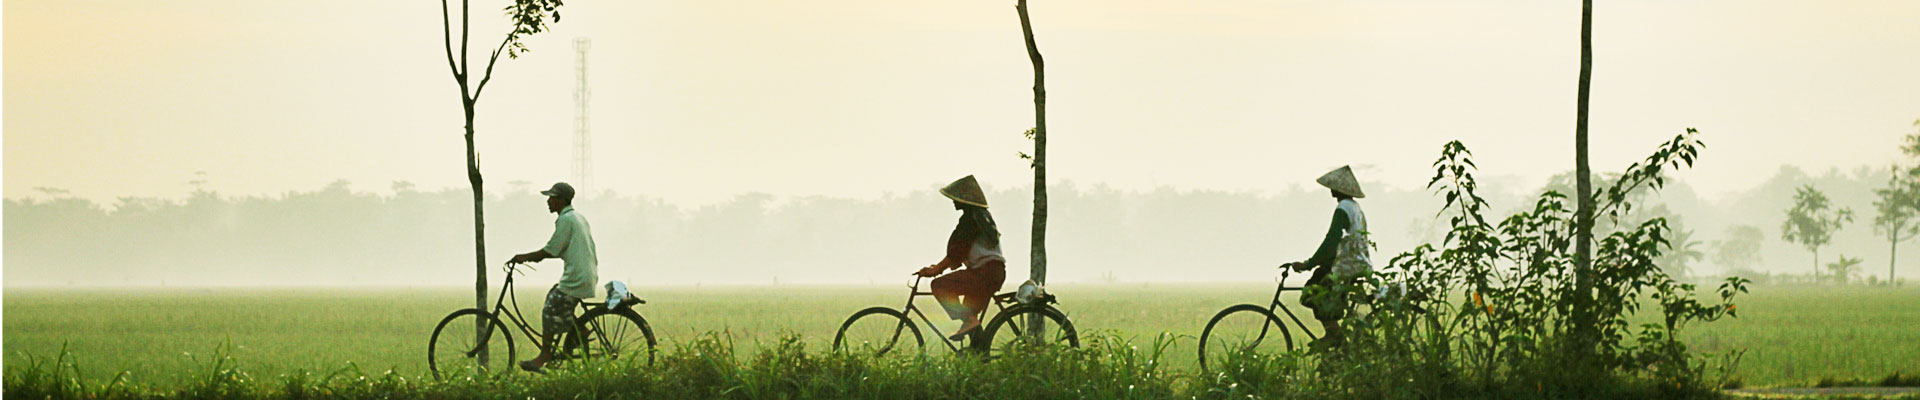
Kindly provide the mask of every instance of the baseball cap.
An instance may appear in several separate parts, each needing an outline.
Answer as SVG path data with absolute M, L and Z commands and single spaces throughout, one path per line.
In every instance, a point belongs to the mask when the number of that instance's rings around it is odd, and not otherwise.
M 554 197 L 559 197 L 571 200 L 575 194 L 574 188 L 565 182 L 556 182 L 550 189 L 539 192 L 543 195 Z

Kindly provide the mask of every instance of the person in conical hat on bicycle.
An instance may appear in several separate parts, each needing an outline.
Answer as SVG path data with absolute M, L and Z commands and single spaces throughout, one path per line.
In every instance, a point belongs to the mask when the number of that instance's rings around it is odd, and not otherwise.
M 981 319 L 992 297 L 1005 281 L 1005 260 L 1001 253 L 1000 234 L 991 215 L 982 189 L 973 176 L 969 175 L 953 182 L 940 190 L 962 214 L 947 242 L 945 256 L 939 262 L 919 270 L 915 274 L 925 277 L 940 276 L 931 282 L 931 292 L 952 319 L 963 321 L 962 326 L 950 337 L 957 341 L 980 328 Z M 944 271 L 954 270 L 941 276 Z
M 560 335 L 571 330 L 576 324 L 573 312 L 583 299 L 594 297 L 597 280 L 597 256 L 590 226 L 584 216 L 574 210 L 571 204 L 575 194 L 574 188 L 563 181 L 540 193 L 547 196 L 547 209 L 557 215 L 554 232 L 545 246 L 535 251 L 516 255 L 509 260 L 508 264 L 530 263 L 552 258 L 563 258 L 564 268 L 561 278 L 548 292 L 542 312 L 543 330 L 543 341 L 539 344 L 541 351 L 537 357 L 520 363 L 520 368 L 537 372 L 553 359 L 553 347 Z
M 1305 286 L 1301 302 L 1312 309 L 1315 317 L 1322 324 L 1324 335 L 1312 345 L 1316 348 L 1338 347 L 1344 340 L 1344 333 L 1338 321 L 1346 315 L 1348 304 L 1343 293 L 1332 289 L 1343 284 L 1352 284 L 1360 274 L 1371 270 L 1370 243 L 1367 238 L 1366 218 L 1356 199 L 1365 197 L 1350 167 L 1343 166 L 1318 178 L 1316 182 L 1329 189 L 1337 203 L 1329 227 L 1315 253 L 1305 261 L 1290 263 L 1282 266 L 1299 271 L 1313 271 Z

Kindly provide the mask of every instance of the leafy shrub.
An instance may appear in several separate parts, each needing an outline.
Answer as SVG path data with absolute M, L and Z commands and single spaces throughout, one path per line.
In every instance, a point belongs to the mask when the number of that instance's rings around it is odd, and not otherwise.
M 1342 290 L 1377 296 L 1356 296 L 1375 311 L 1343 322 L 1352 333 L 1349 345 L 1322 357 L 1321 378 L 1334 384 L 1335 395 L 1352 394 L 1356 397 L 1415 398 L 1493 396 L 1607 397 L 1651 390 L 1664 397 L 1703 395 L 1719 385 L 1707 382 L 1706 359 L 1689 352 L 1677 336 L 1689 323 L 1711 321 L 1737 313 L 1732 298 L 1747 291 L 1745 278 L 1729 278 L 1718 287 L 1719 303 L 1704 303 L 1694 298 L 1695 285 L 1676 281 L 1654 262 L 1670 247 L 1667 220 L 1655 217 L 1635 226 L 1621 226 L 1596 239 L 1590 275 L 1579 277 L 1573 250 L 1578 219 L 1566 196 L 1556 192 L 1543 193 L 1531 209 L 1492 223 L 1485 215 L 1491 206 L 1476 193 L 1475 165 L 1466 146 L 1456 141 L 1447 144 L 1433 165 L 1436 172 L 1428 186 L 1446 199 L 1440 213 L 1451 226 L 1441 246 L 1423 245 L 1392 258 L 1387 267 Z M 1703 145 L 1691 128 L 1639 163 L 1633 164 L 1609 187 L 1596 191 L 1594 218 L 1617 222 L 1632 210 L 1631 195 L 1638 190 L 1658 190 L 1664 183 L 1664 169 L 1690 166 Z M 1660 306 L 1653 311 L 1661 322 L 1632 327 L 1629 322 L 1648 298 Z M 1581 279 L 1588 281 L 1591 289 L 1582 293 Z

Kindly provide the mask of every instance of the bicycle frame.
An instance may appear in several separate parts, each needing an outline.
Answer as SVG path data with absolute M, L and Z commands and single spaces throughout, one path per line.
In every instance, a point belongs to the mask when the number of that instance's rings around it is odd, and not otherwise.
M 951 340 L 945 335 L 939 334 L 941 332 L 938 328 L 916 305 L 915 300 L 921 296 L 933 296 L 932 291 L 920 291 L 919 286 L 925 278 L 917 275 L 914 282 L 910 287 L 910 293 L 902 312 L 910 311 L 915 315 L 928 327 L 930 332 L 951 350 L 958 353 L 963 349 L 955 345 L 955 341 Z M 1004 312 L 1006 308 L 1004 304 L 997 300 L 997 295 L 996 300 L 992 302 L 998 312 Z M 983 321 L 986 314 L 982 313 Z
M 1268 311 L 1271 315 L 1276 309 L 1282 312 L 1306 335 L 1311 339 L 1316 339 L 1320 337 L 1314 334 L 1300 318 L 1281 302 L 1280 298 L 1283 293 L 1290 291 L 1301 291 L 1304 295 L 1304 286 L 1289 287 L 1285 285 L 1285 280 L 1292 271 L 1283 269 L 1274 295 L 1268 306 Z M 1272 324 L 1263 324 L 1259 340 L 1263 339 L 1271 328 Z
M 538 347 L 543 348 L 549 344 L 543 342 L 543 336 L 523 317 L 518 305 L 517 300 L 512 294 L 512 290 L 514 275 L 518 271 L 517 266 L 508 265 L 506 276 L 494 307 L 490 312 L 497 316 L 505 316 L 505 320 L 509 321 L 518 328 L 521 334 Z M 588 321 L 588 323 L 597 325 L 589 328 L 595 331 L 601 331 L 597 321 Z M 591 311 L 593 307 L 583 303 L 578 307 Z M 507 307 L 508 302 L 512 302 L 512 308 Z

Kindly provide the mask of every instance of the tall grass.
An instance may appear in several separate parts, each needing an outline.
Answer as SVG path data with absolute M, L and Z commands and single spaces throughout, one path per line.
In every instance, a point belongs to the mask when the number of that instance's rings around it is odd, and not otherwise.
M 258 379 L 243 371 L 244 361 L 232 358 L 226 345 L 212 352 L 192 380 L 179 387 L 143 387 L 123 379 L 91 384 L 80 378 L 82 367 L 67 349 L 49 358 L 31 358 L 26 366 L 9 369 L 4 382 L 5 397 L 27 399 L 553 399 L 1163 399 L 1438 398 L 1537 397 L 1542 394 L 1518 388 L 1478 389 L 1432 385 L 1445 379 L 1418 382 L 1377 380 L 1353 375 L 1367 370 L 1324 360 L 1320 356 L 1301 352 L 1277 354 L 1240 353 L 1228 355 L 1213 373 L 1170 371 L 1162 360 L 1177 337 L 1163 334 L 1144 344 L 1106 334 L 1092 334 L 1081 348 L 1036 347 L 1016 349 L 994 359 L 973 355 L 863 356 L 810 348 L 797 335 L 787 335 L 748 354 L 736 354 L 732 336 L 723 332 L 705 334 L 665 350 L 654 365 L 623 361 L 558 364 L 544 374 L 513 372 L 436 380 L 387 371 L 367 372 L 352 364 L 323 374 L 301 371 Z M 1633 398 L 1672 397 L 1673 392 L 1630 383 L 1592 397 Z
M 192 381 L 179 388 L 140 387 L 118 380 L 105 384 L 89 384 L 81 378 L 81 367 L 66 348 L 52 358 L 30 358 L 27 366 L 9 370 L 4 383 L 7 398 L 62 399 L 98 398 L 109 399 L 180 398 L 184 399 L 433 398 L 583 398 L 740 399 L 821 398 L 852 399 L 1084 398 L 1149 399 L 1180 397 L 1174 385 L 1181 382 L 1168 374 L 1159 359 L 1173 339 L 1165 335 L 1144 349 L 1109 335 L 1090 338 L 1085 347 L 1073 349 L 1035 347 L 1011 352 L 992 360 L 977 356 L 874 357 L 809 349 L 796 335 L 788 335 L 752 354 L 736 354 L 732 337 L 712 332 L 665 351 L 654 366 L 622 361 L 555 365 L 547 374 L 509 373 L 437 381 L 400 375 L 391 371 L 370 374 L 352 365 L 320 376 L 302 370 L 261 383 L 243 371 L 224 346 L 216 350 Z

